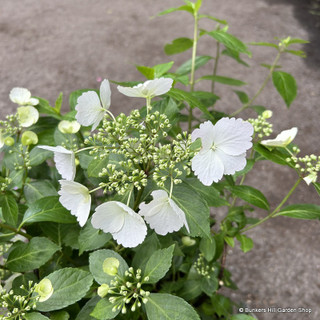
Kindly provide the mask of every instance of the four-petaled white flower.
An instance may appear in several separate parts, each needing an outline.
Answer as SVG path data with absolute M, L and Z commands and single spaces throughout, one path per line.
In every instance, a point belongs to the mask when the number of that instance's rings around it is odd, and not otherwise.
M 111 102 L 111 92 L 109 82 L 106 78 L 102 82 L 100 86 L 100 96 L 94 91 L 89 91 L 82 94 L 77 100 L 77 104 L 75 108 L 77 112 L 75 118 L 80 124 L 84 126 L 88 126 L 92 125 L 92 131 L 95 130 L 103 118 L 110 106 Z
M 65 149 L 64 147 L 60 146 L 55 147 L 49 146 L 39 145 L 38 148 L 54 152 L 54 159 L 58 172 L 61 174 L 62 178 L 70 181 L 74 180 L 76 172 L 76 170 L 75 155 L 73 151 Z
M 110 233 L 117 242 L 125 247 L 135 247 L 141 243 L 142 243 L 147 233 L 147 228 L 145 223 L 141 216 L 134 211 L 130 207 L 120 202 L 114 201 L 110 201 L 100 205 L 96 208 L 91 221 L 93 227 L 97 229 L 102 229 L 106 233 Z
M 298 128 L 294 127 L 293 128 L 286 130 L 282 131 L 280 134 L 279 133 L 275 139 L 270 139 L 261 141 L 261 144 L 272 147 L 285 147 L 292 142 L 296 135 L 298 131 Z
M 60 196 L 59 200 L 62 205 L 71 212 L 72 215 L 76 216 L 80 226 L 84 226 L 88 218 L 90 212 L 91 202 L 91 197 L 89 191 L 86 187 L 79 183 L 72 181 L 63 180 L 59 180 L 61 186 L 61 190 L 58 193 Z
M 308 185 L 310 185 L 312 183 L 316 183 L 317 179 L 317 172 L 311 172 L 311 173 L 303 178 L 304 180 L 307 184 Z
M 13 102 L 18 104 L 22 106 L 26 106 L 30 105 L 33 106 L 38 104 L 39 102 L 39 100 L 31 97 L 31 92 L 28 90 L 29 89 L 16 87 L 12 89 L 9 95 L 10 100 Z
M 165 235 L 172 232 L 177 231 L 182 227 L 185 226 L 189 233 L 189 228 L 186 219 L 185 214 L 177 205 L 168 195 L 166 191 L 162 190 L 156 190 L 151 193 L 153 199 L 149 204 L 141 203 L 139 208 L 140 209 L 139 214 L 143 216 L 145 220 L 155 232 L 161 235 Z
M 117 89 L 123 94 L 130 97 L 139 97 L 148 99 L 152 99 L 153 97 L 161 95 L 166 93 L 170 90 L 172 86 L 173 80 L 169 78 L 165 78 L 161 77 L 163 78 L 157 78 L 153 80 L 148 80 L 145 82 L 137 85 L 133 87 L 128 87 L 118 86 Z
M 18 119 L 20 126 L 25 127 L 29 127 L 36 123 L 38 121 L 39 117 L 39 113 L 37 109 L 35 107 L 31 106 L 23 106 L 17 108 L 17 113 Z
M 209 120 L 202 124 L 201 124 L 199 129 L 195 129 L 191 136 L 193 141 L 200 137 L 202 143 L 202 147 L 199 153 L 191 160 L 192 164 L 192 169 L 200 181 L 205 185 L 210 186 L 213 182 L 217 182 L 222 178 L 224 174 L 232 174 L 243 169 L 246 164 L 246 150 L 252 147 L 252 141 L 253 128 L 251 124 L 240 119 L 231 118 L 221 118 L 214 126 Z

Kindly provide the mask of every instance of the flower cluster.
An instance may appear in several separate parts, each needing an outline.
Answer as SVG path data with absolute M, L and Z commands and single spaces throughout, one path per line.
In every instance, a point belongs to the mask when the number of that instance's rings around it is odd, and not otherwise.
M 214 271 L 216 269 L 206 262 L 206 261 L 203 254 L 199 254 L 199 256 L 197 260 L 195 261 L 193 265 L 198 274 L 209 279 L 211 278 L 211 277 L 210 273 Z
M 273 131 L 273 126 L 269 121 L 268 123 L 268 119 L 272 117 L 272 111 L 268 110 L 267 110 L 262 113 L 262 114 L 257 117 L 259 118 L 251 118 L 247 120 L 252 124 L 252 125 L 254 129 L 254 133 L 257 134 L 258 138 L 261 139 L 264 137 L 268 137 Z

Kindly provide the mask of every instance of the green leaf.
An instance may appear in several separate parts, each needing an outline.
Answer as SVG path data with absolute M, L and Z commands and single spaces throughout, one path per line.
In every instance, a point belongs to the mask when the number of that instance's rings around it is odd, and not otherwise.
M 61 205 L 57 196 L 51 196 L 43 198 L 36 201 L 29 206 L 29 209 L 25 213 L 23 219 L 22 224 L 37 222 L 49 221 L 53 222 L 62 223 L 76 223 L 76 217 L 72 216 L 70 212 Z
M 198 79 L 197 82 L 201 80 L 207 80 L 214 81 L 219 83 L 228 85 L 233 86 L 242 86 L 248 84 L 244 82 L 243 81 L 232 78 L 222 76 L 218 76 L 208 75 L 206 76 L 204 76 Z
M 320 206 L 312 204 L 295 204 L 293 205 L 289 205 L 279 211 L 275 216 L 285 216 L 298 219 L 320 219 Z
M 45 180 L 41 180 L 43 181 L 32 181 L 29 183 L 25 184 L 24 190 L 24 194 L 27 201 L 30 204 L 42 198 L 49 196 L 58 196 L 57 192 L 55 188 L 51 183 L 52 182 Z
M 22 170 L 19 170 L 15 171 L 15 170 L 10 172 L 9 177 L 11 180 L 9 187 L 10 189 L 19 188 L 19 189 L 22 188 L 23 184 L 23 180 L 25 172 L 23 168 Z
M 174 40 L 170 44 L 166 44 L 164 50 L 167 55 L 172 55 L 183 52 L 189 49 L 193 46 L 193 40 L 189 38 L 178 38 Z
M 89 178 L 90 177 L 99 177 L 99 173 L 103 170 L 102 169 L 106 168 L 109 162 L 109 157 L 105 157 L 107 158 L 99 159 L 94 159 L 90 162 L 87 170 Z
M 88 220 L 84 227 L 81 229 L 78 241 L 79 241 L 79 255 L 81 255 L 84 251 L 88 251 L 100 248 L 101 247 L 107 242 L 111 239 L 111 235 L 109 234 L 104 233 L 97 229 L 93 228 L 92 223 L 91 225 L 91 220 L 92 219 Z
M 195 98 L 199 100 L 205 107 L 209 107 L 214 105 L 216 102 L 216 101 L 220 99 L 218 96 L 210 92 L 204 91 L 193 91 L 192 94 Z
M 156 65 L 153 67 L 154 71 L 154 77 L 157 78 L 161 77 L 162 76 L 168 72 L 172 67 L 174 63 L 174 61 L 172 61 L 170 62 Z
M 32 166 L 36 166 L 42 163 L 47 160 L 47 159 L 52 157 L 52 152 L 47 150 L 40 149 L 36 147 L 32 149 L 29 155 L 30 161 L 30 165 Z
M 260 144 L 255 144 L 254 147 L 254 149 L 266 159 L 279 164 L 289 166 L 291 165 L 286 161 L 286 159 L 288 156 L 277 149 L 273 148 L 271 152 L 268 148 Z
M 190 236 L 194 236 L 209 237 L 210 235 L 209 217 L 210 213 L 206 202 L 189 186 L 180 184 L 175 186 L 173 190 L 172 198 L 175 202 L 186 215 L 187 222 L 190 229 Z
M 20 241 L 15 242 L 11 247 L 7 261 L 6 266 L 9 270 L 17 272 L 24 272 L 39 268 L 49 260 L 56 251 L 60 250 L 61 248 L 48 239 L 44 237 L 33 237 L 28 244 Z
M 90 315 L 96 319 L 103 320 L 113 319 L 118 315 L 121 310 L 122 309 L 119 309 L 114 312 L 112 310 L 114 306 L 106 297 L 105 299 L 101 299 L 97 304 L 94 309 L 90 314 Z
M 244 53 L 251 57 L 251 53 L 248 49 L 247 47 L 241 40 L 234 36 L 222 30 L 216 30 L 209 32 L 205 32 L 219 42 L 223 44 L 226 47 L 232 50 L 240 53 Z
M 34 97 L 37 98 L 39 100 L 39 104 L 35 107 L 38 109 L 39 113 L 46 114 L 50 115 L 50 116 L 55 118 L 59 120 L 63 119 L 62 118 L 62 116 L 58 113 L 56 112 L 55 108 L 51 107 L 48 101 L 44 99 L 39 97 Z
M 244 200 L 253 205 L 266 210 L 269 210 L 269 204 L 267 200 L 263 194 L 258 190 L 250 186 L 238 185 L 240 186 L 227 187 L 231 190 L 232 194 Z
M 96 297 L 91 298 L 84 306 L 78 314 L 75 320 L 93 320 L 96 319 L 91 316 L 90 315 L 101 298 L 98 296 L 94 296 Z
M 69 224 L 62 224 L 51 222 L 45 222 L 47 223 L 42 223 L 41 222 L 40 227 L 43 232 L 48 238 L 52 240 L 60 246 L 69 238 L 70 238 L 70 234 L 72 234 L 72 229 L 75 229 L 80 228 L 76 225 L 72 225 L 71 229 Z
M 105 259 L 112 257 L 118 259 L 120 263 L 118 270 L 118 274 L 123 277 L 125 273 L 125 271 L 129 268 L 127 264 L 123 258 L 117 253 L 111 250 L 103 249 L 94 252 L 90 254 L 89 259 L 89 268 L 95 280 L 100 284 L 105 284 L 103 283 L 109 284 L 112 279 L 113 281 L 114 277 L 108 274 L 103 271 L 103 263 Z
M 234 248 L 235 242 L 234 243 L 234 238 L 226 236 L 225 235 L 224 239 L 227 244 L 231 247 Z
M 210 237 L 212 238 L 203 238 L 201 239 L 199 248 L 200 250 L 203 254 L 205 258 L 208 262 L 212 261 L 215 255 L 216 250 L 216 246 L 214 238 Z
M 238 63 L 243 65 L 247 67 L 249 67 L 249 66 L 245 61 L 240 58 L 240 53 L 236 51 L 229 49 L 231 48 L 227 48 L 221 52 L 221 54 L 229 57 L 233 59 L 238 62 Z
M 279 49 L 278 45 L 277 45 L 273 43 L 263 42 L 252 42 L 248 43 L 251 45 L 258 46 L 275 47 L 273 48 Z
M 13 196 L 9 194 L 3 194 L 1 195 L 0 196 L 0 206 L 2 210 L 2 216 L 6 223 L 12 226 L 16 226 L 18 219 L 18 206 L 14 196 Z
M 55 113 L 56 111 L 59 115 L 60 114 L 61 106 L 62 106 L 63 96 L 63 92 L 60 92 L 60 93 L 56 101 L 55 102 L 55 109 L 54 107 Z
M 256 318 L 248 315 L 242 314 L 238 314 L 236 315 L 232 315 L 230 319 L 231 320 L 256 320 Z
M 181 291 L 180 293 L 179 291 L 179 296 L 188 301 L 193 299 L 197 297 L 202 293 L 201 283 L 198 279 L 196 280 L 188 280 L 184 281 L 184 285 Z
M 287 106 L 289 108 L 291 104 L 294 100 L 296 98 L 297 92 L 297 87 L 296 82 L 293 76 L 288 73 L 281 71 L 275 71 L 272 73 L 272 77 L 273 83 L 275 87 L 283 99 Z
M 25 315 L 25 319 L 28 320 L 50 320 L 49 318 L 45 316 L 40 313 L 36 312 L 31 312 L 33 313 L 26 313 Z
M 192 14 L 192 16 L 194 12 L 193 9 L 190 5 L 185 5 L 181 6 L 177 8 L 171 8 L 163 11 L 157 14 L 159 16 L 160 16 L 174 12 L 179 11 L 186 11 Z
M 294 44 L 306 44 L 311 42 L 309 41 L 298 38 L 293 38 L 286 42 L 286 43 L 288 46 Z
M 237 95 L 239 99 L 241 102 L 241 103 L 245 104 L 249 102 L 249 98 L 247 94 L 245 92 L 241 91 L 234 91 Z
M 227 21 L 226 20 L 222 20 L 214 17 L 210 15 L 205 14 L 201 14 L 200 16 L 199 14 L 199 19 L 203 18 L 207 18 L 211 20 L 215 21 L 223 25 L 228 25 Z
M 320 183 L 312 183 L 314 187 L 319 195 L 320 197 Z
M 216 314 L 220 317 L 225 316 L 223 317 L 228 318 L 232 312 L 233 303 L 232 302 L 230 299 L 222 295 L 218 294 L 214 294 L 211 298 L 211 302 L 214 307 L 214 310 Z
M 298 56 L 302 58 L 306 58 L 306 53 L 304 51 L 300 50 L 290 50 L 287 49 L 283 51 L 289 53 L 290 53 L 290 54 Z
M 148 79 L 153 79 L 155 78 L 154 73 L 154 69 L 150 67 L 140 65 L 136 65 L 136 69 Z
M 171 245 L 169 248 L 163 249 L 158 250 L 153 253 L 146 264 L 144 272 L 144 277 L 149 277 L 149 280 L 144 282 L 149 283 L 155 283 L 162 279 L 168 271 L 171 266 L 172 262 L 173 253 L 174 247 L 176 245 Z
M 253 243 L 252 239 L 248 237 L 245 235 L 238 234 L 236 237 L 239 242 L 240 242 L 240 246 L 241 250 L 245 253 L 251 250 L 252 249 L 254 244 Z
M 200 320 L 199 316 L 190 304 L 189 305 L 186 301 L 179 297 L 168 294 L 155 293 L 151 293 L 149 297 L 148 296 L 148 301 L 145 305 L 147 315 L 149 320 L 174 320 L 172 319 L 181 320 Z
M 184 63 L 176 70 L 176 74 L 178 74 L 183 75 L 188 74 L 191 72 L 192 60 L 192 58 Z M 197 56 L 195 59 L 195 70 L 196 70 L 207 63 L 207 62 L 211 60 L 213 58 L 210 56 Z
M 49 320 L 68 320 L 70 318 L 70 314 L 69 316 L 68 312 L 64 311 L 58 311 L 56 312 L 55 312 L 51 314 L 51 319 Z
M 99 90 L 91 89 L 80 89 L 82 90 L 77 90 L 72 92 L 69 97 L 69 101 L 70 109 L 71 111 L 75 110 L 75 106 L 77 105 L 77 99 L 84 93 L 90 91 L 96 91 L 94 92 L 99 93 Z
M 54 290 L 52 296 L 47 300 L 43 302 L 37 302 L 37 310 L 46 312 L 49 311 L 58 310 L 70 305 L 78 301 L 83 298 L 92 285 L 93 279 L 92 275 L 89 272 L 74 268 L 64 268 L 49 274 L 46 278 L 50 280 L 52 284 Z

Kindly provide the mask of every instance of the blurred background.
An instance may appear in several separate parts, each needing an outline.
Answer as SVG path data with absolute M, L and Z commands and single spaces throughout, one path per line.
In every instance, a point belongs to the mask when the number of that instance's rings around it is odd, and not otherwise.
M 162 47 L 177 37 L 193 37 L 193 25 L 190 13 L 178 12 L 161 17 L 154 17 L 161 11 L 184 4 L 182 0 L 119 0 L 115 1 L 97 0 L 40 0 L 1 0 L 0 23 L 0 110 L 1 118 L 15 111 L 16 107 L 9 99 L 9 92 L 14 87 L 27 87 L 34 95 L 47 99 L 53 104 L 61 91 L 64 95 L 63 110 L 67 110 L 69 94 L 75 90 L 85 88 L 99 88 L 98 78 L 106 78 L 118 81 L 143 81 L 144 77 L 135 69 L 135 65 L 151 66 L 175 60 L 175 68 L 192 57 L 190 51 L 174 56 L 166 56 Z M 300 129 L 295 141 L 300 147 L 302 155 L 320 152 L 319 131 L 320 85 L 320 0 L 230 0 L 226 1 L 203 0 L 202 13 L 207 13 L 229 22 L 229 31 L 246 43 L 259 41 L 272 42 L 275 37 L 296 37 L 309 40 L 310 44 L 296 47 L 306 51 L 308 57 L 304 59 L 294 56 L 286 56 L 280 63 L 285 71 L 291 73 L 298 81 L 298 96 L 288 111 L 283 101 L 270 82 L 263 94 L 257 99 L 256 104 L 262 105 L 273 111 L 274 136 L 281 131 L 296 126 Z M 312 308 L 312 314 L 257 314 L 258 319 L 320 319 L 320 254 L 319 250 L 320 230 L 320 221 L 300 221 L 287 218 L 277 218 L 247 233 L 255 242 L 254 250 L 244 255 L 236 248 L 230 251 L 226 262 L 239 288 L 236 292 L 224 289 L 223 293 L 251 308 L 262 308 L 271 307 Z M 251 96 L 259 89 L 267 73 L 260 63 L 271 64 L 275 56 L 274 48 L 250 47 L 252 58 L 242 57 L 251 67 L 247 68 L 223 56 L 217 75 L 233 77 L 250 83 L 242 89 Z M 254 186 L 264 192 L 274 209 L 296 180 L 295 172 L 274 164 L 260 162 L 255 174 L 249 175 L 246 184 Z M 112 95 L 111 111 L 116 115 L 141 106 L 142 100 L 129 98 L 118 93 L 115 85 L 111 85 Z M 216 93 L 223 98 L 215 104 L 217 110 L 232 112 L 240 107 L 238 99 L 229 87 L 216 84 Z M 320 204 L 320 199 L 314 190 L 302 183 L 289 200 L 289 204 L 302 202 Z M 198 55 L 215 55 L 215 48 L 211 37 L 202 37 L 199 43 Z M 210 30 L 216 28 L 213 21 L 200 21 L 200 27 Z M 211 73 L 213 66 L 211 62 L 197 76 Z M 256 115 L 249 111 L 240 115 L 245 119 Z M 201 88 L 206 90 L 205 84 L 201 83 Z

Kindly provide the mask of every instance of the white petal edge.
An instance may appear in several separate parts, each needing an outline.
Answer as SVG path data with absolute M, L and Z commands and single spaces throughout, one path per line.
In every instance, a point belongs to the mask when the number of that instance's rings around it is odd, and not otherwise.
M 279 133 L 275 139 L 270 139 L 261 141 L 261 145 L 262 144 L 266 146 L 277 147 L 285 147 L 290 143 L 293 141 L 297 134 L 298 130 L 297 126 L 292 128 L 287 130 L 282 131 L 280 134 Z
M 24 88 L 16 87 L 17 88 L 13 88 L 10 92 L 9 97 L 11 101 L 20 105 L 27 105 L 31 97 L 31 93 L 28 89 Z
M 100 98 L 102 105 L 104 109 L 108 109 L 110 107 L 111 101 L 111 93 L 109 81 L 106 79 L 104 79 L 101 84 L 100 87 Z

